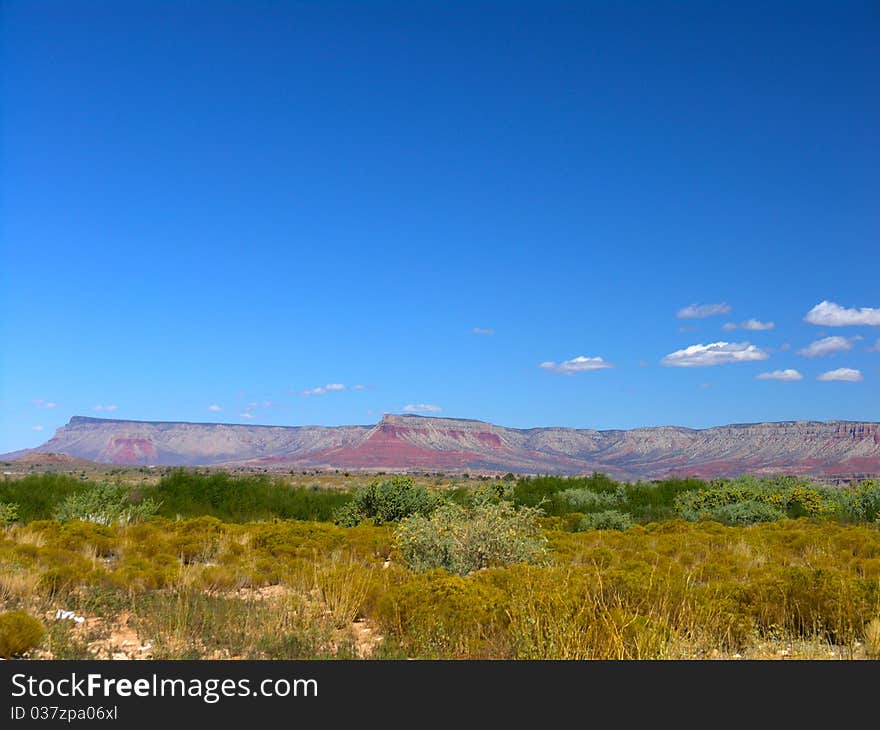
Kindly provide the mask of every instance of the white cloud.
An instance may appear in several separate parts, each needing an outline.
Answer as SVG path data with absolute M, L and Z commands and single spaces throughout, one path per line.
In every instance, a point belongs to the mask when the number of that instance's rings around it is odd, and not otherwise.
M 470 331 L 474 334 L 486 336 L 490 336 L 495 334 L 497 332 L 493 329 L 477 327 L 475 327 Z
M 730 331 L 740 329 L 752 331 L 763 331 L 775 328 L 775 322 L 765 322 L 755 319 L 749 319 L 738 324 L 736 323 L 730 322 L 723 325 L 723 330 Z
M 804 318 L 806 322 L 816 325 L 827 326 L 855 326 L 859 325 L 880 326 L 880 308 L 845 308 L 833 302 L 823 301 L 810 310 Z
M 769 356 L 766 352 L 748 342 L 738 343 L 717 342 L 706 345 L 700 344 L 690 346 L 684 349 L 673 352 L 663 358 L 660 363 L 665 366 L 682 367 L 697 367 L 712 366 L 736 362 L 744 362 L 766 360 Z
M 783 381 L 789 382 L 802 380 L 803 376 L 800 372 L 794 369 L 785 369 L 762 373 L 756 376 L 757 379 Z
M 352 390 L 363 390 L 367 389 L 367 386 L 362 384 L 357 384 L 352 386 L 351 387 Z
M 42 400 L 43 399 L 36 399 L 32 401 L 32 404 L 38 408 L 47 409 L 54 409 L 59 405 L 55 402 Z
M 44 426 L 40 425 L 34 425 L 33 427 L 32 425 L 32 430 L 36 431 L 40 431 L 44 430 Z
M 408 404 L 403 407 L 403 411 L 412 413 L 421 412 L 438 412 L 442 411 L 442 408 L 436 405 L 428 404 Z
M 319 395 L 323 395 L 329 392 L 334 392 L 343 391 L 347 389 L 346 385 L 338 383 L 331 383 L 318 387 L 302 391 L 301 394 L 306 396 Z
M 97 405 L 92 408 L 93 411 L 102 412 L 110 412 L 118 410 L 118 405 Z
M 742 329 L 753 331 L 761 331 L 773 329 L 775 327 L 775 323 L 771 321 L 766 323 L 756 319 L 748 319 L 740 325 Z
M 613 368 L 612 364 L 608 363 L 601 357 L 589 357 L 580 356 L 558 363 L 550 361 L 540 363 L 539 367 L 552 372 L 570 376 L 580 372 L 590 371 L 602 369 Z
M 219 412 L 223 410 L 223 407 L 219 405 L 213 404 L 208 407 L 209 412 L 210 411 L 215 412 Z
M 818 376 L 816 380 L 823 381 L 827 381 L 858 382 L 863 380 L 860 370 L 848 368 L 839 368 L 824 373 Z
M 880 352 L 880 338 L 878 338 L 875 342 L 874 346 L 873 347 L 869 347 L 868 346 L 867 351 L 872 352 Z
M 256 416 L 250 413 L 245 412 L 240 414 L 240 417 L 246 419 L 252 419 Z
M 798 354 L 807 357 L 820 357 L 829 355 L 838 352 L 848 351 L 852 349 L 852 343 L 863 338 L 857 336 L 850 338 L 839 336 L 830 336 L 814 341 L 808 346 L 797 351 Z
M 700 305 L 696 304 L 692 304 L 678 311 L 676 316 L 681 319 L 700 319 L 721 314 L 729 313 L 732 309 L 727 303 L 715 303 L 713 304 L 706 304 Z

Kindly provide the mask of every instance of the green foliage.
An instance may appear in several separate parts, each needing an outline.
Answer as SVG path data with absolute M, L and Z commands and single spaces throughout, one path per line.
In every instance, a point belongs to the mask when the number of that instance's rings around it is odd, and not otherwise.
M 442 567 L 451 573 L 464 575 L 485 567 L 535 561 L 544 553 L 545 541 L 538 524 L 539 510 L 526 507 L 517 508 L 507 501 L 482 503 L 469 508 L 454 504 L 439 506 L 430 516 L 414 515 L 401 521 L 395 534 L 396 543 L 405 562 L 413 570 L 419 572 Z
M 144 498 L 137 502 L 133 501 L 131 491 L 125 485 L 97 484 L 86 491 L 77 493 L 68 497 L 56 508 L 54 517 L 60 521 L 80 520 L 104 525 L 119 524 L 126 524 L 143 520 L 156 514 L 161 504 L 150 498 Z
M 782 510 L 770 504 L 753 500 L 746 500 L 716 507 L 708 512 L 709 519 L 728 525 L 748 525 L 763 522 L 770 522 L 783 519 L 787 516 Z
M 294 487 L 264 475 L 234 477 L 222 472 L 207 475 L 188 472 L 182 469 L 177 469 L 164 477 L 155 489 L 155 495 L 162 503 L 159 515 L 170 517 L 188 517 L 211 516 L 230 522 L 245 522 L 277 518 L 328 521 L 338 509 L 351 500 L 351 494 L 341 490 Z
M 42 641 L 46 630 L 41 622 L 24 611 L 16 610 L 0 614 L 0 657 L 7 658 L 20 655 L 38 646 Z
M 512 501 L 514 494 L 514 488 L 507 479 L 507 483 L 503 482 L 497 482 L 489 484 L 480 485 L 473 494 L 471 500 L 465 504 L 476 504 L 497 503 L 501 501 Z
M 676 496 L 682 493 L 706 488 L 708 483 L 697 479 L 669 479 L 656 482 L 620 483 L 601 473 L 595 473 L 588 477 L 569 477 L 547 476 L 522 478 L 517 482 L 512 498 L 515 504 L 541 507 L 547 515 L 564 517 L 573 513 L 586 513 L 616 509 L 624 510 L 636 520 L 646 522 L 677 517 L 674 502 Z
M 24 523 L 36 520 L 51 519 L 56 507 L 68 497 L 87 490 L 89 486 L 73 476 L 51 473 L 34 474 L 18 479 L 4 479 L 0 484 L 0 502 L 12 503 L 18 506 L 19 521 Z
M 19 508 L 16 503 L 6 502 L 0 502 L 0 526 L 14 523 L 19 521 Z
M 565 501 L 556 501 L 552 499 L 555 494 L 568 490 L 588 490 L 594 492 L 609 492 L 613 493 L 620 487 L 619 483 L 600 473 L 595 473 L 589 477 L 567 477 L 549 476 L 527 477 L 522 478 L 517 481 L 513 491 L 513 500 L 516 505 L 535 507 L 542 507 L 547 514 L 564 514 L 567 507 Z
M 412 478 L 403 476 L 370 483 L 369 487 L 356 492 L 353 500 L 334 513 L 334 521 L 341 526 L 352 527 L 368 519 L 378 525 L 391 522 L 396 522 L 412 515 L 426 515 L 436 508 L 440 500 L 437 496 L 429 494 L 425 488 L 415 485 Z
M 837 513 L 840 507 L 840 497 L 835 489 L 814 485 L 807 481 L 796 477 L 782 477 L 766 479 L 759 479 L 752 477 L 741 477 L 735 480 L 716 480 L 706 489 L 683 492 L 675 497 L 675 508 L 680 516 L 688 520 L 712 519 L 729 524 L 748 524 L 785 518 L 831 516 Z
M 875 522 L 880 516 L 880 480 L 870 480 L 865 480 L 855 487 L 837 489 L 832 492 L 832 496 L 838 507 L 838 512 L 842 520 L 849 522 Z
M 640 482 L 625 485 L 627 498 L 626 503 L 627 511 L 641 522 L 653 522 L 677 517 L 674 505 L 675 498 L 680 494 L 691 491 L 706 488 L 707 484 L 703 480 L 673 478 L 654 482 Z
M 612 508 L 625 503 L 627 498 L 625 491 L 622 486 L 618 486 L 614 492 L 605 491 L 599 492 L 584 488 L 577 488 L 564 490 L 555 495 L 557 500 L 565 505 L 570 511 L 579 512 L 588 512 Z
M 634 523 L 630 515 L 621 511 L 612 509 L 585 515 L 580 521 L 578 527 L 579 531 L 596 530 L 626 530 L 633 526 Z

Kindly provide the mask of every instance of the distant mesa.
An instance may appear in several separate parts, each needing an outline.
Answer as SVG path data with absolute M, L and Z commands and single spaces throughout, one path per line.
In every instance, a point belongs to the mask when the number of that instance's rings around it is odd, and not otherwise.
M 513 429 L 474 420 L 408 415 L 385 415 L 377 425 L 327 426 L 267 426 L 208 423 L 132 421 L 75 416 L 46 443 L 34 449 L 5 456 L 9 459 L 45 459 L 48 451 L 56 458 L 76 458 L 104 464 L 249 467 L 273 469 L 317 469 L 578 474 L 600 471 L 619 479 L 652 479 L 673 476 L 718 477 L 749 473 L 787 473 L 823 477 L 880 475 L 880 423 L 843 421 L 796 421 L 730 425 L 704 429 L 661 427 L 601 431 L 588 429 L 554 428 Z

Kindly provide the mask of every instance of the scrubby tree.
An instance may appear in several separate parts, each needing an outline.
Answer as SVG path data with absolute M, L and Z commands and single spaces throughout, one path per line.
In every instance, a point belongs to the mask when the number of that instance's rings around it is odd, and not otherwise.
M 402 520 L 395 533 L 396 544 L 406 564 L 413 570 L 418 572 L 442 567 L 451 573 L 464 575 L 486 567 L 536 561 L 546 550 L 546 539 L 541 532 L 538 521 L 540 510 L 527 507 L 518 508 L 506 501 L 487 501 L 471 507 L 450 503 L 441 505 L 429 516 L 415 515 Z
M 424 487 L 416 486 L 412 478 L 407 476 L 400 476 L 385 480 L 372 482 L 368 487 L 357 492 L 353 500 L 336 511 L 334 521 L 341 526 L 355 526 L 366 520 L 371 520 L 375 525 L 398 521 L 412 515 L 427 515 L 436 508 L 440 501 L 438 496 L 430 494 Z

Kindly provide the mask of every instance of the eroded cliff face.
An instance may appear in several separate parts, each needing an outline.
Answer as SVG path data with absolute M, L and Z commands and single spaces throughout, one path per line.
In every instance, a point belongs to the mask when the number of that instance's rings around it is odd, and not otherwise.
M 175 422 L 144 422 L 74 416 L 67 425 L 59 429 L 51 440 L 41 446 L 41 450 L 65 453 L 100 462 L 128 464 L 207 465 L 228 461 L 292 455 L 309 452 L 326 446 L 352 443 L 369 430 L 370 426 L 323 427 L 317 426 L 287 427 Z
M 724 476 L 745 473 L 792 473 L 822 476 L 880 475 L 880 423 L 839 421 L 739 424 L 699 430 L 676 427 L 664 427 L 606 431 L 560 428 L 512 429 L 472 420 L 389 414 L 374 426 L 260 426 L 228 424 L 123 421 L 75 416 L 39 449 L 107 463 L 182 465 L 248 465 L 272 467 L 502 471 L 525 473 L 585 473 L 597 470 L 622 479 L 657 478 L 672 475 Z

